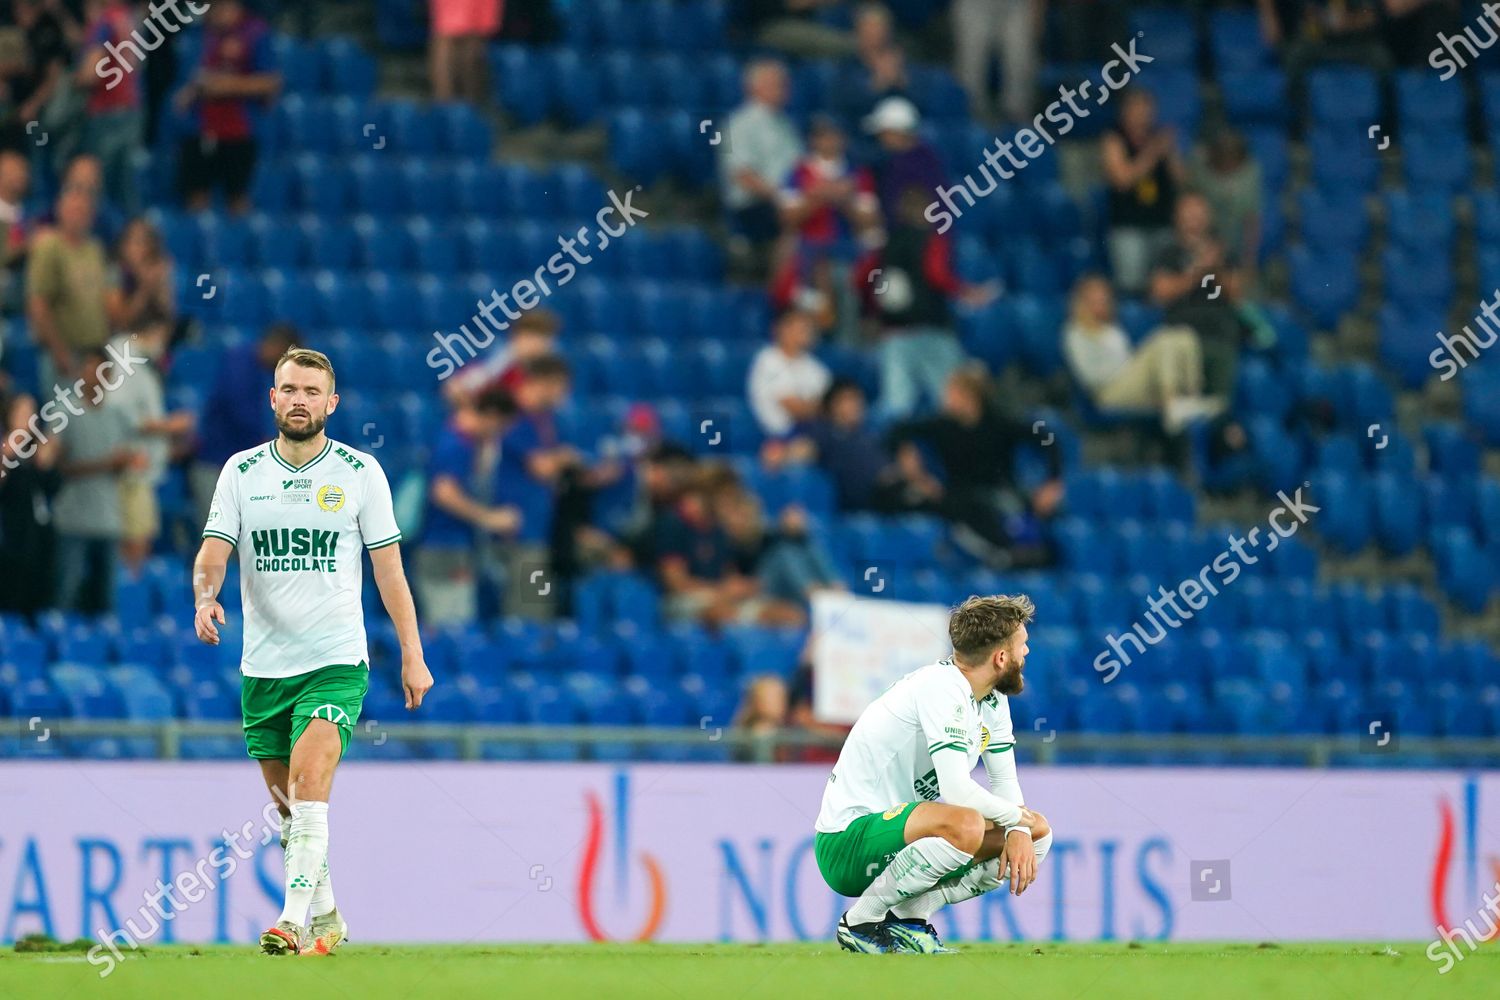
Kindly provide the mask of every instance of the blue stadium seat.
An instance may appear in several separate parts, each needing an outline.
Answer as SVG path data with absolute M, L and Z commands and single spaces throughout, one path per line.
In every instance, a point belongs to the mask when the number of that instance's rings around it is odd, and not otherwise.
M 1218 9 L 1210 12 L 1208 22 L 1208 41 L 1214 64 L 1218 69 L 1245 69 L 1273 65 L 1277 59 L 1274 50 L 1265 43 L 1257 13 L 1249 9 Z
M 1334 327 L 1343 315 L 1355 306 L 1358 296 L 1358 261 L 1352 252 L 1330 252 L 1299 244 L 1289 248 L 1287 252 L 1293 297 L 1315 322 L 1326 328 Z
M 1362 67 L 1344 66 L 1323 66 L 1310 71 L 1307 76 L 1307 86 L 1309 107 L 1312 124 L 1357 124 L 1361 125 L 1381 121 L 1379 84 L 1375 73 Z

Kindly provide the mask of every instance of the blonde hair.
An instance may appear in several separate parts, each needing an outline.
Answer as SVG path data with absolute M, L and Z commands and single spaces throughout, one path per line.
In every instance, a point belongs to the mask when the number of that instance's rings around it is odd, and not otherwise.
M 958 658 L 966 663 L 973 663 L 997 647 L 1009 641 L 1019 628 L 1033 619 L 1036 607 L 1027 595 L 1008 595 L 972 596 L 954 609 L 950 617 L 949 630 L 950 641 Z
M 317 369 L 327 373 L 330 380 L 330 394 L 334 391 L 336 381 L 334 369 L 329 358 L 321 352 L 308 348 L 292 346 L 288 348 L 277 361 L 274 369 L 276 373 L 285 363 L 291 363 L 303 367 Z

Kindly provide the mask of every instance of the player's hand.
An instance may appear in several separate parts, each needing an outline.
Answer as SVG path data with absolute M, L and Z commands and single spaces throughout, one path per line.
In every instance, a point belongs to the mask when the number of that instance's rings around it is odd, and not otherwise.
M 216 601 L 207 601 L 197 606 L 195 613 L 194 624 L 197 637 L 203 642 L 210 645 L 217 645 L 221 642 L 219 632 L 215 623 L 224 624 L 226 620 L 222 606 Z
M 419 707 L 426 693 L 432 688 L 434 681 L 419 650 L 413 657 L 403 657 L 402 674 L 402 683 L 405 696 L 405 706 L 409 711 Z
M 1007 835 L 1002 859 L 1004 872 L 1008 876 L 1011 892 L 1018 896 L 1035 880 L 1037 865 L 1032 837 L 1025 832 L 1017 831 Z

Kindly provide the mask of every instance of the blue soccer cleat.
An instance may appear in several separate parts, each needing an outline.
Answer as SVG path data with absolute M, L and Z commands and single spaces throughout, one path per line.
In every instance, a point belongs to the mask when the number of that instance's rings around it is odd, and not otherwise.
M 902 919 L 888 913 L 887 919 L 880 924 L 891 946 L 890 950 L 901 953 L 936 954 L 950 954 L 958 952 L 943 945 L 933 925 L 925 921 L 914 919 Z
M 839 920 L 836 936 L 838 943 L 843 950 L 869 954 L 886 953 L 893 950 L 883 922 L 874 922 L 850 925 L 847 912 Z

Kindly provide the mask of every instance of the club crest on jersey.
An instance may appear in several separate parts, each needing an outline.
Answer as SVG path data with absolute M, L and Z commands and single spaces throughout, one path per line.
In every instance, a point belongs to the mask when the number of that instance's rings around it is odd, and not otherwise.
M 335 512 L 341 509 L 345 502 L 346 498 L 345 492 L 335 484 L 326 484 L 318 490 L 316 500 L 319 507 L 324 511 Z
M 295 478 L 282 480 L 282 504 L 304 504 L 312 502 L 312 479 L 308 478 Z

